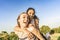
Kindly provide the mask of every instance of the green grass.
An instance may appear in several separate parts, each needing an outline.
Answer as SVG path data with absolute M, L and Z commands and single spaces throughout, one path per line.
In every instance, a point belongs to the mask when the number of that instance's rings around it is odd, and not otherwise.
M 52 35 L 51 36 L 51 40 L 60 40 L 60 33 L 56 33 Z

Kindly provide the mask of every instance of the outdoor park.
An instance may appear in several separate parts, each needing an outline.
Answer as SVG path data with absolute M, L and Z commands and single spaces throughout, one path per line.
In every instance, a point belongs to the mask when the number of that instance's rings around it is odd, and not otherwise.
M 54 32 L 54 34 L 50 35 L 51 39 L 52 40 L 60 40 L 60 0 L 0 0 L 0 40 L 19 40 L 18 36 L 15 34 L 14 29 L 14 28 L 17 24 L 17 17 L 20 13 L 25 12 L 26 12 L 29 7 L 31 7 L 35 9 L 35 14 L 39 19 L 39 28 L 40 32 L 44 34 L 45 37 L 46 33 L 50 32 L 52 29 Z M 53 32 L 52 31 L 52 33 L 53 33 Z
M 51 35 L 51 40 L 60 40 L 60 27 L 51 29 L 50 30 L 49 26 L 47 26 L 43 25 L 40 29 L 40 30 L 44 35 L 51 30 L 54 30 L 54 34 Z M 0 40 L 18 40 L 18 36 L 13 32 L 8 33 L 7 31 L 1 31 L 0 36 Z

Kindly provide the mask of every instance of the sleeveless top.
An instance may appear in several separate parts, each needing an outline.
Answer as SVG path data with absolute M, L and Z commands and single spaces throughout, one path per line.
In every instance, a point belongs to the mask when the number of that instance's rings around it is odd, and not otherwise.
M 38 39 L 35 35 L 30 32 L 25 32 L 27 31 L 23 32 L 21 31 L 19 32 L 15 32 L 19 38 L 19 40 L 38 40 Z M 30 36 L 30 37 L 29 38 L 29 36 Z
M 35 26 L 35 19 L 33 19 L 29 22 Z
M 35 24 L 35 22 L 33 18 L 30 23 L 33 24 Z
M 29 34 L 26 32 L 24 32 L 20 31 L 22 32 L 17 32 L 17 34 L 19 38 L 19 40 L 38 40 L 38 39 L 35 35 L 31 33 L 32 34 L 30 39 L 28 36 L 31 34 L 27 35 Z M 16 32 L 15 31 L 15 33 L 16 33 Z

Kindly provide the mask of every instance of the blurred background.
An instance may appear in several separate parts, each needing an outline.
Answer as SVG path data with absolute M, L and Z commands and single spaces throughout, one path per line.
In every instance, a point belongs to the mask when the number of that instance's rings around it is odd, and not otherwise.
M 37 17 L 38 16 L 39 19 L 39 28 L 40 28 L 40 30 L 42 33 L 46 34 L 47 32 L 49 32 L 50 30 L 54 30 L 55 33 L 56 33 L 51 36 L 52 40 L 60 40 L 60 0 L 0 0 L 0 32 L 2 36 L 3 34 L 5 35 L 6 34 L 7 35 L 7 34 L 10 35 L 11 34 L 13 35 L 14 34 L 14 28 L 16 26 L 17 23 L 16 22 L 18 21 L 16 19 L 17 19 L 17 17 L 19 14 L 23 12 L 26 12 L 26 11 L 28 8 L 31 7 L 35 9 Z M 5 36 L 1 37 L 4 38 Z M 17 40 L 18 38 L 15 39 Z M 15 40 L 14 38 L 13 40 Z M 4 34 L 4 33 L 6 33 Z M 12 33 L 11 32 L 12 32 Z M 8 38 L 8 37 L 7 37 Z M 2 40 L 2 39 L 1 40 Z M 7 39 L 6 39 L 7 40 Z M 12 39 L 11 39 L 12 40 Z

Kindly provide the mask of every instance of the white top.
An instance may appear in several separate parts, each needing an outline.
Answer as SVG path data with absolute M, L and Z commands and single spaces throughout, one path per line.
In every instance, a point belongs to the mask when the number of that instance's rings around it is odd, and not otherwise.
M 29 36 L 27 32 L 26 31 L 24 32 L 14 32 L 18 35 L 19 39 L 20 40 L 38 40 L 36 36 L 34 36 L 31 32 L 32 35 L 31 36 L 32 38 L 27 37 Z M 29 30 L 31 31 L 33 30 L 30 30 L 31 28 Z
M 35 22 L 33 18 L 31 21 L 31 24 L 35 24 Z

